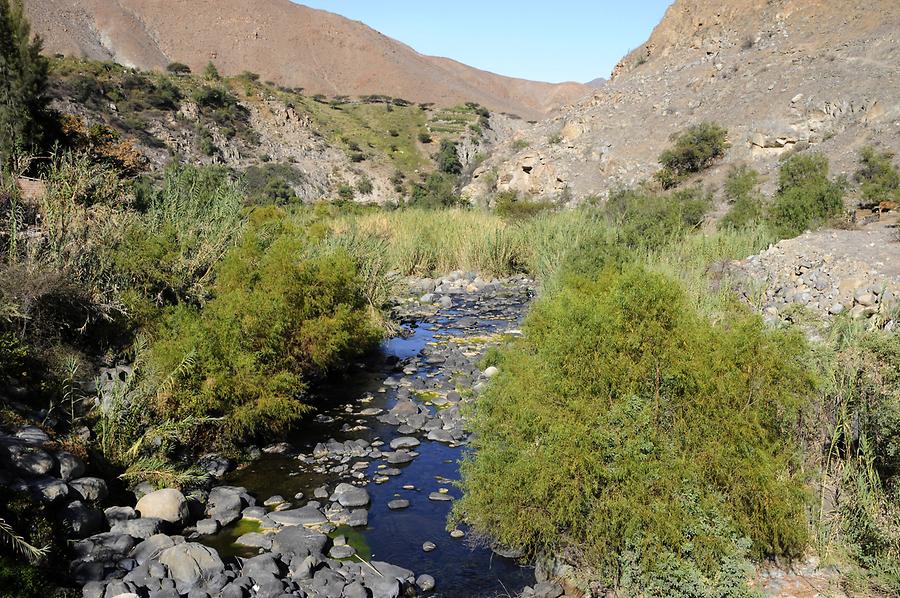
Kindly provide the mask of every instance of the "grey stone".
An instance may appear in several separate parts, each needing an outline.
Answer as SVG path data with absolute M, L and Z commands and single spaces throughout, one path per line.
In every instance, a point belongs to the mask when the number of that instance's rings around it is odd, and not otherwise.
M 114 506 L 105 509 L 104 513 L 107 523 L 111 526 L 121 522 L 128 521 L 137 518 L 137 515 L 135 511 L 132 507 L 122 506 Z
M 410 505 L 410 501 L 405 499 L 395 499 L 390 501 L 389 501 L 387 506 L 391 510 L 400 510 L 408 508 Z
M 216 479 L 220 479 L 234 467 L 234 463 L 230 460 L 222 456 L 214 454 L 208 454 L 201 457 L 198 461 L 198 466 L 205 471 L 212 477 Z
M 105 481 L 96 477 L 84 477 L 69 481 L 69 487 L 73 492 L 84 500 L 94 502 L 104 500 L 108 495 L 108 489 Z
M 189 589 L 202 580 L 207 580 L 220 573 L 224 570 L 224 564 L 216 551 L 209 547 L 195 543 L 183 543 L 163 550 L 159 556 L 159 562 L 168 568 L 170 577 L 175 580 L 178 588 Z
M 197 522 L 195 527 L 198 533 L 202 535 L 212 535 L 217 534 L 220 528 L 219 523 L 216 519 L 204 519 Z
M 134 538 L 145 540 L 159 534 L 162 530 L 164 523 L 162 519 L 150 517 L 121 521 L 112 526 L 112 531 L 118 533 L 126 534 Z
M 453 500 L 453 497 L 446 493 L 434 492 L 429 494 L 428 499 L 432 501 L 441 502 L 448 502 Z
M 426 541 L 423 545 L 422 547 L 423 551 L 427 552 L 431 552 L 435 550 L 437 547 L 434 543 L 430 541 Z
M 211 490 L 207 501 L 206 516 L 217 520 L 224 526 L 236 521 L 240 516 L 242 509 L 246 506 L 254 506 L 256 501 L 252 501 L 245 488 L 229 486 L 219 486 Z
M 352 527 L 365 527 L 368 523 L 368 511 L 365 509 L 352 509 L 346 524 Z
M 39 428 L 32 426 L 26 426 L 15 432 L 15 437 L 27 444 L 41 446 L 50 441 L 49 435 Z
M 545 581 L 536 584 L 534 587 L 534 594 L 535 598 L 560 598 L 564 593 L 562 586 L 557 583 L 549 581 Z
M 301 508 L 284 511 L 270 513 L 268 517 L 277 523 L 286 526 L 311 526 L 323 524 L 328 521 L 324 514 L 315 507 L 309 504 Z
M 347 585 L 343 588 L 343 598 L 368 598 L 369 594 L 365 587 L 358 581 L 352 583 Z
M 33 480 L 28 482 L 28 488 L 41 502 L 48 503 L 53 503 L 59 501 L 69 495 L 69 486 L 64 482 L 56 478 L 48 477 Z
M 400 437 L 393 439 L 390 443 L 390 447 L 395 450 L 399 449 L 403 449 L 414 448 L 420 445 L 420 441 L 414 437 Z
M 263 554 L 258 556 L 248 559 L 243 562 L 241 571 L 242 575 L 253 578 L 261 577 L 262 574 L 277 575 L 281 575 L 281 567 L 275 557 L 271 554 Z
M 185 523 L 190 515 L 187 501 L 183 494 L 177 489 L 168 488 L 153 492 L 142 497 L 137 503 L 135 509 L 142 517 L 157 518 L 170 523 L 178 525 Z
M 79 538 L 83 538 L 97 533 L 101 531 L 104 525 L 104 520 L 103 513 L 99 510 L 90 508 L 80 501 L 74 501 L 66 506 L 61 513 L 61 517 L 67 528 L 71 530 L 73 536 Z
M 147 539 L 135 546 L 130 555 L 133 558 L 140 564 L 142 564 L 157 558 L 165 550 L 174 546 L 175 542 L 172 538 L 163 534 L 157 534 Z
M 336 488 L 330 500 L 335 500 L 345 507 L 361 507 L 370 503 L 370 498 L 367 489 L 358 487 L 345 483 L 341 483 Z
M 55 460 L 48 452 L 34 446 L 16 445 L 6 447 L 9 463 L 16 469 L 22 473 L 29 476 L 44 476 L 52 472 L 55 467 Z
M 435 588 L 435 579 L 431 575 L 423 574 L 417 577 L 415 582 L 420 591 L 425 592 L 429 592 Z
M 86 470 L 85 465 L 81 459 L 71 453 L 62 451 L 56 454 L 56 458 L 59 465 L 60 478 L 65 481 L 69 481 L 76 478 L 83 476 Z
M 338 546 L 336 545 L 331 548 L 329 552 L 329 557 L 336 559 L 346 559 L 352 557 L 356 553 L 355 549 L 351 546 L 347 545 Z
M 297 526 L 284 528 L 277 533 L 273 539 L 272 551 L 278 553 L 295 555 L 303 557 L 310 555 L 315 556 L 320 556 L 328 542 L 328 537 L 322 533 L 302 527 Z
M 248 547 L 253 547 L 265 549 L 267 550 L 271 548 L 272 544 L 272 539 L 264 534 L 256 532 L 252 532 L 241 535 L 235 542 L 235 544 Z

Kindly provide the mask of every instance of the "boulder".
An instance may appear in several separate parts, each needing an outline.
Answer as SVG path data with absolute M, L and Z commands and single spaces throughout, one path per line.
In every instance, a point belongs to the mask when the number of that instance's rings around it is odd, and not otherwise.
M 69 487 L 74 493 L 85 501 L 96 502 L 104 500 L 108 495 L 108 489 L 105 481 L 96 477 L 84 477 L 69 481 Z
M 180 591 L 191 588 L 202 581 L 208 580 L 224 571 L 225 566 L 215 549 L 196 543 L 187 542 L 173 546 L 162 551 L 159 556 L 159 562 L 168 568 L 169 576 L 176 582 L 176 586 Z
M 47 503 L 56 502 L 69 495 L 69 486 L 64 482 L 56 478 L 48 477 L 44 477 L 28 482 L 28 488 L 35 497 L 42 502 Z
M 174 540 L 169 536 L 162 534 L 157 534 L 147 539 L 135 546 L 130 555 L 139 565 L 158 558 L 163 551 L 175 546 Z
M 276 553 L 295 555 L 302 557 L 309 556 L 320 557 L 328 541 L 328 536 L 316 531 L 296 526 L 282 529 L 273 537 L 272 551 Z
M 104 521 L 103 512 L 89 507 L 82 502 L 76 500 L 66 506 L 60 514 L 61 519 L 66 527 L 70 530 L 73 537 L 80 538 L 84 538 L 100 532 L 104 526 Z
M 121 522 L 132 520 L 137 518 L 137 515 L 135 511 L 132 507 L 122 506 L 113 506 L 104 510 L 104 514 L 109 525 L 111 526 Z
M 23 474 L 30 476 L 44 476 L 50 474 L 54 469 L 56 464 L 54 458 L 47 452 L 39 448 L 33 446 L 17 445 L 11 445 L 7 447 L 7 459 L 11 466 Z
M 242 509 L 246 506 L 253 506 L 256 502 L 251 500 L 245 488 L 240 487 L 224 486 L 220 486 L 212 489 L 209 494 L 206 507 L 206 516 L 219 521 L 221 525 L 225 526 L 237 520 L 240 516 Z
M 146 517 L 142 518 L 120 521 L 112 526 L 112 531 L 119 533 L 126 534 L 137 539 L 147 539 L 161 533 L 165 524 L 164 520 L 154 517 Z
M 270 513 L 268 517 L 277 523 L 286 526 L 311 526 L 324 524 L 328 521 L 324 514 L 317 508 L 312 505 L 307 505 L 302 508 Z
M 357 487 L 346 483 L 341 483 L 336 488 L 330 499 L 338 502 L 345 507 L 360 507 L 368 505 L 370 501 L 368 491 L 364 488 Z
M 41 446 L 50 441 L 49 435 L 36 426 L 25 426 L 15 433 L 16 438 L 27 444 L 37 446 Z
M 60 478 L 65 481 L 69 481 L 83 476 L 86 470 L 85 465 L 82 460 L 75 455 L 65 451 L 57 453 L 56 457 L 59 467 Z
M 140 513 L 141 517 L 156 518 L 176 525 L 180 525 L 186 522 L 189 516 L 189 510 L 186 498 L 179 490 L 168 488 L 150 493 L 142 497 L 137 503 L 135 509 Z

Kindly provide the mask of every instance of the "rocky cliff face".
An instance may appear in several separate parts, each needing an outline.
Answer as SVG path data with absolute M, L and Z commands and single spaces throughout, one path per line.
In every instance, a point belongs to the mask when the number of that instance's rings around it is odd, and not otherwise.
M 560 107 L 590 93 L 590 88 L 577 83 L 553 84 L 514 79 L 476 69 L 448 59 L 426 56 L 359 23 L 324 11 L 316 10 L 285 0 L 108 0 L 25 0 L 34 31 L 44 37 L 48 52 L 116 62 L 141 69 L 163 68 L 172 62 L 186 63 L 198 72 L 211 60 L 223 74 L 235 75 L 250 70 L 277 84 L 304 88 L 308 94 L 347 95 L 385 94 L 416 102 L 434 102 L 446 107 L 473 100 L 495 111 L 506 111 L 527 118 L 543 118 Z
M 604 195 L 614 188 L 632 185 L 651 175 L 658 168 L 657 159 L 672 134 L 701 121 L 715 121 L 727 126 L 732 147 L 723 163 L 711 174 L 714 181 L 730 163 L 748 162 L 764 174 L 774 172 L 783 153 L 808 147 L 827 153 L 836 172 L 852 172 L 858 149 L 866 143 L 900 150 L 900 76 L 895 65 L 900 64 L 900 4 L 893 0 L 677 0 L 644 45 L 627 55 L 616 68 L 610 81 L 588 98 L 512 140 L 481 167 L 466 193 L 474 199 L 494 191 L 511 189 L 544 197 Z

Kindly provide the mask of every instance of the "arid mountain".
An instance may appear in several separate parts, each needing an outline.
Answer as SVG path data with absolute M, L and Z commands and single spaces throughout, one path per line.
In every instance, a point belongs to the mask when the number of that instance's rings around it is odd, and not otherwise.
M 655 173 L 659 153 L 669 145 L 669 136 L 693 124 L 712 120 L 726 126 L 731 147 L 723 163 L 710 174 L 714 182 L 732 163 L 748 162 L 766 176 L 776 171 L 781 156 L 790 151 L 822 151 L 831 159 L 833 172 L 853 172 L 858 149 L 867 143 L 900 151 L 900 4 L 895 0 L 676 0 L 645 44 L 622 59 L 609 82 L 570 109 L 523 132 L 487 160 L 465 192 L 474 199 L 507 188 L 548 198 L 564 196 L 577 200 L 592 194 L 603 196 L 611 189 L 633 185 Z
M 34 31 L 44 37 L 47 51 L 121 63 L 145 69 L 160 68 L 178 60 L 199 71 L 211 60 L 226 75 L 250 70 L 277 84 L 304 88 L 308 94 L 349 95 L 384 94 L 412 101 L 452 105 L 473 100 L 495 111 L 504 111 L 531 119 L 542 118 L 568 103 L 590 94 L 590 88 L 577 83 L 551 84 L 514 79 L 475 69 L 448 59 L 425 56 L 359 22 L 283 0 L 31 0 L 25 0 Z

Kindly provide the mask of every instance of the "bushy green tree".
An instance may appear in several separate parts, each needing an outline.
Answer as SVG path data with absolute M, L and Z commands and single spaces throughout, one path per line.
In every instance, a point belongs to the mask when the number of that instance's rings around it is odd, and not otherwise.
M 48 103 L 47 89 L 48 61 L 41 55 L 42 43 L 39 37 L 31 38 L 30 29 L 21 0 L 0 0 L 0 162 L 6 163 L 17 150 L 30 151 L 42 142 Z
M 829 179 L 829 167 L 828 160 L 823 154 L 813 153 L 792 155 L 781 167 L 779 173 L 779 188 L 769 213 L 769 220 L 776 233 L 783 237 L 793 237 L 812 227 L 820 225 L 827 219 L 840 213 L 843 208 L 843 197 L 847 181 Z
M 411 206 L 432 208 L 449 207 L 456 205 L 461 201 L 457 191 L 457 177 L 439 171 L 430 174 L 423 184 L 417 184 L 413 186 L 410 202 Z
M 739 596 L 747 594 L 747 555 L 798 555 L 807 541 L 804 483 L 793 464 L 798 454 L 795 419 L 815 388 L 804 364 L 806 353 L 801 335 L 767 330 L 760 319 L 738 310 L 715 325 L 698 314 L 676 282 L 635 266 L 616 266 L 614 257 L 601 275 L 567 277 L 559 289 L 537 302 L 526 321 L 524 338 L 500 354 L 499 371 L 478 403 L 473 421 L 474 450 L 461 469 L 464 494 L 454 513 L 502 544 L 550 554 L 566 554 L 607 583 L 650 596 Z
M 439 170 L 444 173 L 454 175 L 459 175 L 462 171 L 462 164 L 459 158 L 456 143 L 446 139 L 441 141 L 440 148 L 435 158 Z

